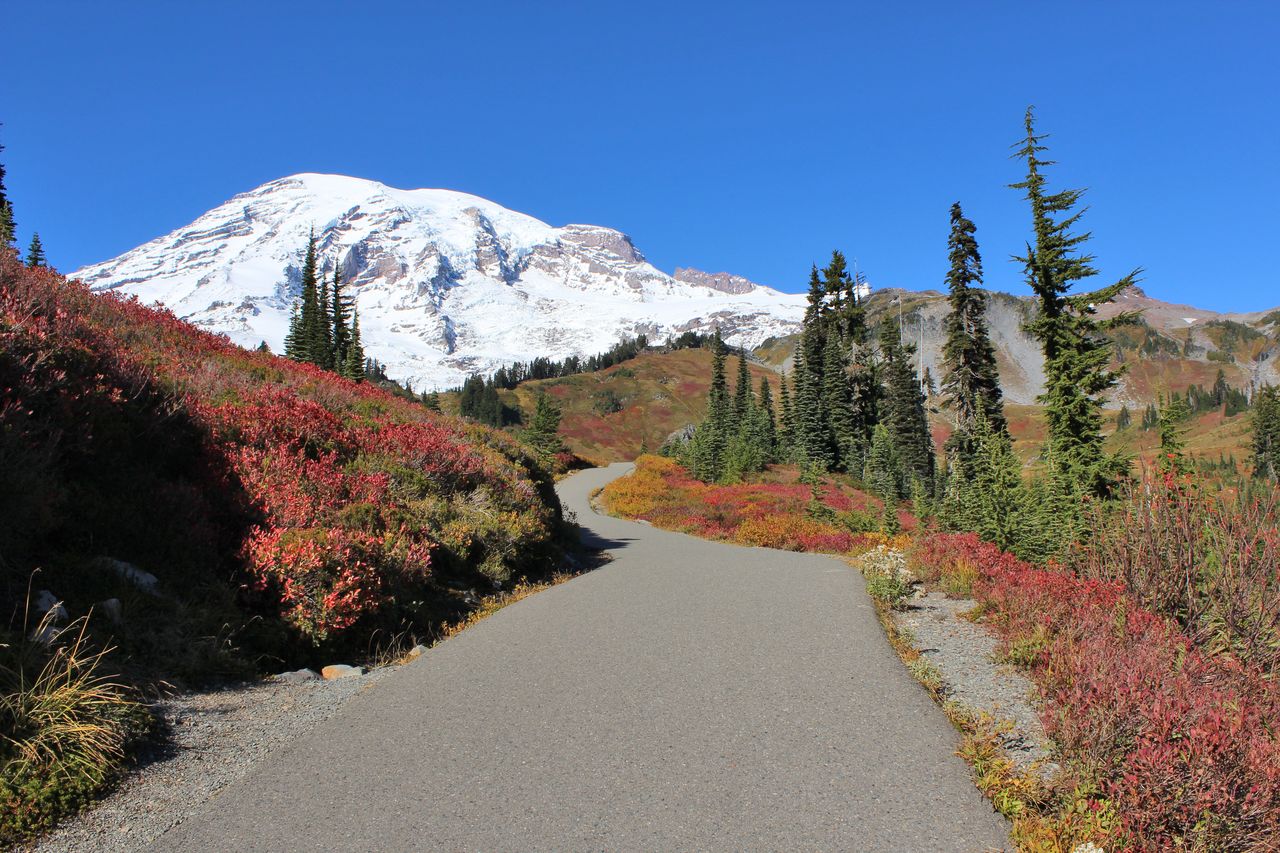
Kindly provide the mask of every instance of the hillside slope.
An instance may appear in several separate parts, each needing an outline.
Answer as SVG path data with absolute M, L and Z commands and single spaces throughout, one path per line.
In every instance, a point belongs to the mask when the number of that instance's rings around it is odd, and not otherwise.
M 561 513 L 547 474 L 506 435 L 440 415 L 365 384 L 348 382 L 321 370 L 241 348 L 157 310 L 111 295 L 96 295 L 46 269 L 29 270 L 4 251 L 0 258 L 0 605 L 6 632 L 21 631 L 28 587 L 51 590 L 74 618 L 97 610 L 90 627 L 114 638 L 117 664 L 148 678 L 193 679 L 287 661 L 308 662 L 337 649 L 367 650 L 378 631 L 429 634 L 435 625 L 468 609 L 465 589 L 508 584 L 514 577 L 554 571 Z M 100 602 L 117 598 L 113 622 Z

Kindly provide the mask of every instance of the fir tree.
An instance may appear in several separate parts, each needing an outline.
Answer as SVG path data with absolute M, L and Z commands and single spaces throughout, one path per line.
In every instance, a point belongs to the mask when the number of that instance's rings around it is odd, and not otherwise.
M 914 477 L 931 486 L 934 478 L 934 457 L 931 436 L 924 407 L 924 399 L 912 357 L 915 348 L 902 345 L 899 326 L 896 320 L 888 320 L 881 327 L 881 348 L 885 362 L 885 393 L 883 419 L 903 468 L 899 478 L 900 496 L 906 496 L 901 490 Z
M 834 451 L 832 462 L 835 466 L 855 471 L 860 467 L 865 450 L 861 433 L 856 423 L 850 394 L 851 386 L 846 369 L 847 358 L 845 348 L 837 334 L 828 334 L 824 348 L 821 397 L 822 409 L 826 416 L 826 431 Z
M 0 249 L 10 249 L 14 248 L 15 242 L 15 227 L 13 219 L 11 206 L 7 202 L 0 204 Z
M 302 338 L 302 333 L 300 313 L 300 300 L 294 300 L 291 307 L 288 329 L 284 343 L 284 355 L 288 358 L 299 361 L 303 360 L 304 346 Z
M 724 476 L 726 455 L 730 438 L 735 431 L 731 430 L 733 404 L 729 397 L 725 367 L 726 349 L 717 328 L 711 341 L 712 357 L 712 371 L 708 402 L 708 413 L 684 449 L 683 462 L 695 477 L 706 482 L 716 482 Z
M 1066 475 L 1092 494 L 1108 494 L 1116 478 L 1122 473 L 1122 460 L 1104 455 L 1101 435 L 1103 394 L 1117 383 L 1117 374 L 1108 368 L 1113 345 L 1101 334 L 1109 328 L 1134 320 L 1128 313 L 1103 323 L 1096 318 L 1096 305 L 1110 301 L 1137 280 L 1137 270 L 1109 286 L 1090 293 L 1071 294 L 1072 285 L 1098 274 L 1092 265 L 1093 257 L 1078 250 L 1091 234 L 1072 234 L 1084 211 L 1073 212 L 1084 191 L 1073 188 L 1050 194 L 1041 170 L 1053 163 L 1042 158 L 1044 135 L 1036 135 L 1033 110 L 1028 108 L 1025 120 L 1026 137 L 1017 146 L 1017 156 L 1026 162 L 1027 178 L 1010 186 L 1024 190 L 1031 209 L 1034 241 L 1019 260 L 1024 264 L 1028 280 L 1039 301 L 1039 316 L 1027 327 L 1040 343 L 1045 357 L 1045 390 L 1040 399 L 1045 405 L 1049 431 L 1048 441 L 1056 461 Z
M 334 331 L 331 311 L 329 283 L 327 278 L 321 277 L 318 283 L 317 303 L 318 313 L 313 348 L 317 355 L 313 360 L 317 365 L 330 370 L 336 369 L 334 346 Z
M 1280 480 L 1280 389 L 1270 385 L 1266 385 L 1258 391 L 1254 401 L 1254 410 L 1252 415 L 1253 437 L 1253 475 L 1261 479 Z
M 882 423 L 876 425 L 862 474 L 864 485 L 873 493 L 887 501 L 899 499 L 903 493 L 903 485 L 901 477 L 902 464 L 890 433 L 886 425 Z
M 1182 423 L 1191 416 L 1186 402 L 1176 395 L 1172 395 L 1168 404 L 1162 406 L 1159 413 L 1160 453 L 1158 459 L 1158 469 L 1164 473 L 1180 475 L 1190 472 L 1190 465 L 1186 458 L 1185 449 L 1186 445 Z
M 299 307 L 286 339 L 293 344 L 286 347 L 286 354 L 291 358 L 325 366 L 324 359 L 321 307 L 317 281 L 316 239 L 313 230 L 309 236 L 302 271 Z
M 783 371 L 780 377 L 779 400 L 778 435 L 778 448 L 779 456 L 785 459 L 789 458 L 792 450 L 794 433 L 794 414 L 791 395 L 789 391 L 787 373 Z
M 365 361 L 365 354 L 362 346 L 358 315 L 358 310 L 353 310 L 351 326 L 344 367 L 341 374 L 352 381 L 361 382 L 366 379 Z
M 793 404 L 795 408 L 795 427 L 794 444 L 801 457 L 809 463 L 824 471 L 830 470 L 834 465 L 835 457 L 828 429 L 828 422 L 823 405 L 822 394 L 821 371 L 810 370 L 804 348 L 803 341 L 810 331 L 806 330 L 802 336 L 802 347 L 797 353 L 795 365 L 795 396 Z
M 733 415 L 739 424 L 745 421 L 753 404 L 751 383 L 745 347 L 738 352 L 738 367 L 733 404 Z
M 985 418 L 990 429 L 1000 433 L 1007 429 L 1005 421 L 994 348 L 990 340 L 985 315 L 988 296 L 979 288 L 982 283 L 982 265 L 973 223 L 964 216 L 959 202 L 952 204 L 950 214 L 951 230 L 948 242 L 950 267 L 947 277 L 950 311 L 944 322 L 945 341 L 942 350 L 944 405 L 955 413 L 956 428 L 946 445 L 948 461 L 959 460 L 964 463 L 960 469 L 970 474 L 975 470 L 968 458 L 975 450 L 974 427 L 980 415 Z
M 766 462 L 771 462 L 778 458 L 778 428 L 771 388 L 767 377 L 761 377 L 759 389 L 759 399 L 758 408 L 762 419 L 763 441 Z
M 437 391 L 422 394 L 422 404 L 427 410 L 438 413 L 441 412 L 440 397 Z
M 29 246 L 26 261 L 26 266 L 30 268 L 43 267 L 47 266 L 47 260 L 38 233 L 33 233 L 32 239 Z
M 537 399 L 534 415 L 530 426 L 524 433 L 525 440 L 540 456 L 547 457 L 563 451 L 564 445 L 558 433 L 561 417 L 561 410 L 546 393 L 540 393 Z
M 335 264 L 331 294 L 330 320 L 332 331 L 333 368 L 339 372 L 343 370 L 346 360 L 346 354 L 351 335 L 349 320 L 351 313 L 351 304 L 343 289 L 340 265 Z
M 1132 420 L 1132 415 L 1126 404 L 1122 406 L 1117 416 L 1116 423 L 1116 428 L 1117 432 L 1125 430 L 1131 426 Z
M 6 171 L 3 162 L 0 162 L 0 249 L 13 247 L 16 234 L 16 222 L 11 201 L 8 197 L 5 182 Z M 0 152 L 4 151 L 4 146 L 0 143 Z

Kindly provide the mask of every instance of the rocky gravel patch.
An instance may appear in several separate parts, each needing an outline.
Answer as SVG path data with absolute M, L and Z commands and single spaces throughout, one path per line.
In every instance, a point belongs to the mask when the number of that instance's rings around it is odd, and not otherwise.
M 973 712 L 987 712 L 994 718 L 1012 723 L 1012 728 L 1000 736 L 1011 761 L 1026 770 L 1038 762 L 1044 762 L 1039 771 L 1047 777 L 1056 768 L 1048 761 L 1051 751 L 1033 700 L 1035 687 L 1030 680 L 1011 666 L 997 663 L 994 657 L 997 640 L 980 625 L 963 618 L 960 614 L 973 609 L 977 602 L 966 599 L 951 599 L 937 591 L 913 596 L 908 609 L 894 613 L 897 626 L 914 636 L 914 645 L 941 674 L 947 696 Z
M 154 709 L 165 730 L 160 743 L 144 755 L 110 796 L 24 850 L 42 853 L 73 851 L 125 853 L 146 847 L 171 828 L 199 812 L 223 787 L 246 776 L 260 759 L 304 736 L 317 724 L 333 715 L 346 700 L 364 690 L 370 689 L 395 669 L 389 666 L 362 675 L 357 668 L 332 681 L 304 670 L 263 682 L 212 691 L 180 694 L 163 700 Z

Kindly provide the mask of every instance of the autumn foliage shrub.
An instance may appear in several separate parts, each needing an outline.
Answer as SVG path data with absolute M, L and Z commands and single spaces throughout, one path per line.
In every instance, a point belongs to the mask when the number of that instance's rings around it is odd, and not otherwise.
M 553 570 L 561 514 L 548 474 L 512 440 L 495 431 L 439 415 L 367 384 L 351 382 L 315 367 L 244 349 L 180 321 L 172 313 L 108 294 L 97 295 L 47 269 L 27 269 L 10 252 L 0 254 L 0 601 L 12 615 L 32 569 L 43 568 L 42 584 L 56 585 L 75 610 L 114 593 L 85 566 L 103 555 L 128 561 L 158 576 L 165 591 L 198 603 L 208 589 L 220 588 L 248 615 L 279 617 L 307 644 L 363 646 L 372 631 L 416 629 L 457 614 L 450 585 L 497 584 Z
M 660 527 L 741 544 L 785 550 L 836 553 L 861 552 L 888 541 L 882 534 L 858 532 L 839 521 L 842 515 L 862 512 L 874 498 L 829 483 L 820 492 L 822 503 L 829 511 L 823 518 L 813 518 L 811 487 L 797 482 L 761 482 L 726 485 L 707 484 L 692 478 L 678 462 L 667 457 L 641 456 L 632 475 L 614 480 L 603 490 L 602 499 L 607 511 L 619 516 L 644 519 Z
M 1043 722 L 1066 763 L 1069 784 L 1096 793 L 1092 809 L 1115 811 L 1121 828 L 1110 844 L 1132 850 L 1273 850 L 1280 846 L 1280 688 L 1271 671 L 1213 636 L 1184 630 L 1183 612 L 1156 613 L 1147 606 L 1151 593 L 1130 588 L 1120 576 L 1088 577 L 1062 567 L 1040 568 L 1024 562 L 971 535 L 934 535 L 921 539 L 910 552 L 911 565 L 940 577 L 960 564 L 976 570 L 973 591 L 1009 659 L 1028 667 L 1045 700 Z M 1247 520 L 1201 520 L 1207 528 L 1247 529 Z M 1097 566 L 1098 554 L 1086 554 L 1080 565 Z M 1112 552 L 1113 557 L 1135 560 L 1137 555 Z M 1143 513 L 1141 501 L 1124 512 Z M 1100 547 L 1120 548 L 1115 539 Z M 1166 518 L 1183 519 L 1178 509 Z

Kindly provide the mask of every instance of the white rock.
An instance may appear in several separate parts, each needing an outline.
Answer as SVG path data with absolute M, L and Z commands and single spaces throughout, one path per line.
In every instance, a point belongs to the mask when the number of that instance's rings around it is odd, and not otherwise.
M 99 567 L 112 571 L 144 591 L 154 593 L 159 579 L 152 574 L 132 564 L 108 557 L 102 557 L 94 562 Z
M 429 650 L 428 647 L 421 644 L 416 645 L 407 652 L 404 657 L 406 661 L 411 661 L 416 659 Z
M 313 670 L 306 668 L 282 673 L 273 676 L 274 681 L 292 684 L 304 683 L 319 680 L 321 676 Z

